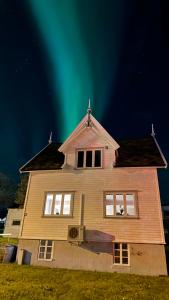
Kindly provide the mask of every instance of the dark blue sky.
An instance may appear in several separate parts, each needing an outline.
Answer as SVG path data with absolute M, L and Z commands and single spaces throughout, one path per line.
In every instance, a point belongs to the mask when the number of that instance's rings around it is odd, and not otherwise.
M 169 7 L 167 1 L 136 0 L 122 1 L 105 1 L 74 1 L 67 1 L 69 5 L 69 11 L 63 7 L 59 13 L 64 20 L 69 20 L 69 13 L 76 12 L 76 20 L 71 18 L 71 27 L 78 30 L 75 36 L 71 33 L 71 44 L 75 39 L 89 64 L 93 94 L 89 92 L 93 106 L 93 114 L 116 140 L 131 137 L 143 137 L 149 135 L 151 131 L 151 123 L 154 123 L 157 139 L 167 159 L 169 160 L 169 120 L 168 116 L 169 106 Z M 38 22 L 31 12 L 30 6 L 31 0 L 1 0 L 0 5 L 0 131 L 1 140 L 0 161 L 1 171 L 14 178 L 18 177 L 18 168 L 47 144 L 50 132 L 52 129 L 56 142 L 62 138 L 60 132 L 64 122 L 64 116 L 60 117 L 61 106 L 65 106 L 64 99 L 60 95 L 60 72 L 65 61 L 60 59 L 58 69 L 54 65 L 50 51 L 46 46 L 42 32 L 38 26 Z M 167 170 L 161 170 L 160 175 L 162 198 L 169 201 L 169 175 Z M 59 32 L 63 28 L 56 25 L 53 29 L 52 34 L 56 35 L 56 62 L 57 60 L 57 45 L 59 45 Z M 87 91 L 80 108 L 79 117 L 86 111 L 88 91 Z M 87 84 L 87 72 L 80 76 L 82 70 L 79 67 L 79 78 Z M 71 106 L 78 106 L 71 99 L 70 112 L 70 123 L 73 124 L 73 107 L 71 115 Z M 76 52 L 71 49 L 68 59 L 75 59 Z M 64 45 L 70 44 L 66 40 L 68 36 L 64 34 Z M 52 1 L 47 1 L 49 12 Z M 45 23 L 50 16 L 46 14 Z M 45 25 L 50 27 L 50 21 Z M 38 11 L 41 13 L 41 6 Z M 78 29 L 76 25 L 78 19 Z

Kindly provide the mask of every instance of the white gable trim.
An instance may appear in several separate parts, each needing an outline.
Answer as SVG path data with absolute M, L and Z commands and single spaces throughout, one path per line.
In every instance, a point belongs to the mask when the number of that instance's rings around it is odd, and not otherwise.
M 114 148 L 114 150 L 118 149 L 120 147 L 118 144 L 109 134 L 95 118 L 91 115 L 90 114 L 90 118 L 93 125 L 91 128 L 95 131 L 97 135 L 103 138 L 107 142 Z M 89 129 L 86 127 L 86 123 L 88 118 L 88 114 L 86 114 L 86 115 L 75 129 L 66 140 L 59 148 L 58 151 L 63 152 L 63 154 L 66 150 L 69 144 L 81 134 L 84 131 Z

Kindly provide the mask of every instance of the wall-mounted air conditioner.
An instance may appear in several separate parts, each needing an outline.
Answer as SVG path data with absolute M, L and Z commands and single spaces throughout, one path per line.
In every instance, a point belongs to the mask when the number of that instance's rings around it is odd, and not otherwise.
M 85 227 L 80 225 L 68 225 L 68 233 L 67 240 L 69 241 L 73 241 L 71 242 L 75 241 L 82 242 L 84 241 L 84 235 Z

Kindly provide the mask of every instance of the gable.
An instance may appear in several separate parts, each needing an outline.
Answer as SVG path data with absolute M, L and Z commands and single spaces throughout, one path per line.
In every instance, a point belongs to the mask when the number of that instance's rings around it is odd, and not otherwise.
M 88 118 L 88 114 L 86 114 L 86 115 L 72 133 L 61 146 L 58 150 L 61 152 L 65 153 L 74 147 L 75 149 L 77 146 L 84 147 L 88 147 L 88 145 L 91 145 L 91 147 L 95 147 L 94 144 L 95 142 L 97 145 L 97 147 L 105 146 L 108 145 L 116 151 L 119 147 L 118 143 L 111 137 L 108 133 L 95 118 L 91 115 L 90 116 L 91 126 L 87 126 Z M 99 145 L 100 142 L 100 146 Z

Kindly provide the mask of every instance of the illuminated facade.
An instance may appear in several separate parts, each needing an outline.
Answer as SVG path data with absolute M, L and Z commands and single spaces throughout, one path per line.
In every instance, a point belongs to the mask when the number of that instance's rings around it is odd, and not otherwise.
M 143 139 L 120 141 L 115 141 L 92 115 L 89 104 L 87 114 L 73 132 L 63 144 L 52 143 L 51 137 L 48 145 L 20 169 L 21 172 L 29 172 L 29 179 L 19 240 L 18 259 L 19 264 L 24 263 L 63 268 L 92 270 L 114 272 L 121 272 L 156 275 L 167 274 L 165 254 L 165 243 L 160 201 L 160 197 L 157 173 L 157 168 L 165 168 L 167 164 L 155 137 L 154 129 L 151 136 Z

